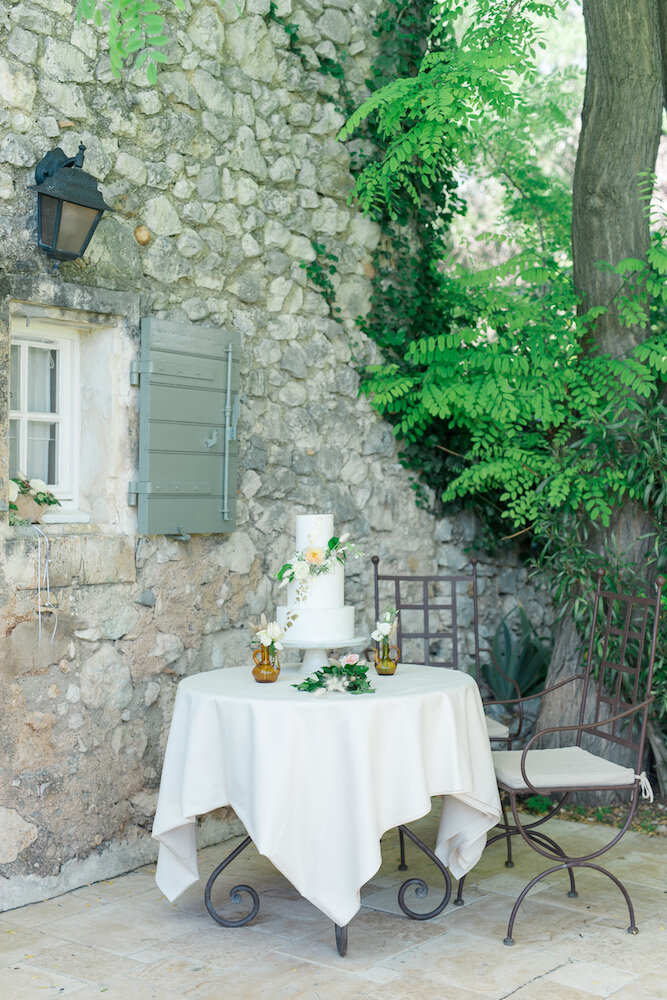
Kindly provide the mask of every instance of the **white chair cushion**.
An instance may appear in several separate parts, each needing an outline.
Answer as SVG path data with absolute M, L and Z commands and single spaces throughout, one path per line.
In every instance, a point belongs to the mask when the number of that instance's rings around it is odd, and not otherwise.
M 527 753 L 525 771 L 532 785 L 546 791 L 557 788 L 572 788 L 606 786 L 620 787 L 633 785 L 635 781 L 634 769 L 619 765 L 575 746 L 540 750 L 531 750 Z M 520 766 L 522 751 L 518 750 L 492 751 L 497 780 L 509 789 L 527 790 Z
M 496 739 L 507 738 L 509 735 L 509 728 L 505 725 L 489 716 L 485 716 L 485 718 L 488 734 L 490 739 Z

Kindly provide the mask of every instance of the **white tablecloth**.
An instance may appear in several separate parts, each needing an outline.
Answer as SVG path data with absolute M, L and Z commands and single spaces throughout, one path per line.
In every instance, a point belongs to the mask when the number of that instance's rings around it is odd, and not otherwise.
M 258 849 L 280 870 L 299 892 L 339 925 L 346 925 L 360 907 L 360 888 L 376 873 L 381 863 L 380 836 L 387 830 L 429 813 L 432 795 L 445 796 L 435 852 L 457 878 L 470 870 L 480 858 L 488 831 L 499 819 L 500 805 L 481 700 L 474 679 L 459 671 L 400 664 L 395 676 L 381 677 L 369 672 L 376 694 L 321 696 L 295 691 L 296 672 L 283 669 L 276 684 L 257 685 L 248 666 L 207 672 L 187 678 L 179 684 L 165 758 L 153 835 L 160 843 L 156 882 L 171 901 L 198 879 L 195 830 L 195 817 L 230 803 Z

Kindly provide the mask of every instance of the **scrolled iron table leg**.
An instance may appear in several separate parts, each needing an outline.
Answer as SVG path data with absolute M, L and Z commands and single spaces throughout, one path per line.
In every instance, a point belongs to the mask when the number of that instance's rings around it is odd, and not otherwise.
M 255 889 L 245 884 L 236 885 L 230 891 L 230 900 L 234 903 L 241 903 L 241 893 L 247 893 L 251 898 L 253 902 L 252 908 L 246 916 L 233 920 L 225 918 L 216 910 L 211 901 L 211 892 L 214 883 L 223 870 L 252 842 L 249 836 L 219 864 L 207 881 L 204 894 L 206 908 L 213 919 L 223 927 L 240 927 L 249 923 L 256 915 L 259 909 L 259 896 Z
M 416 896 L 423 899 L 428 893 L 428 886 L 421 878 L 409 878 L 400 885 L 398 892 L 398 904 L 405 915 L 413 919 L 422 921 L 430 919 L 440 914 L 446 907 L 451 896 L 452 888 L 450 876 L 446 868 L 436 856 L 414 833 L 404 826 L 399 826 L 399 830 L 413 842 L 438 868 L 444 877 L 446 890 L 443 899 L 433 910 L 423 913 L 411 909 L 405 901 L 405 895 L 408 889 L 414 887 Z
M 335 936 L 337 949 L 339 956 L 344 957 L 347 951 L 348 937 L 348 925 L 340 926 L 335 923 Z

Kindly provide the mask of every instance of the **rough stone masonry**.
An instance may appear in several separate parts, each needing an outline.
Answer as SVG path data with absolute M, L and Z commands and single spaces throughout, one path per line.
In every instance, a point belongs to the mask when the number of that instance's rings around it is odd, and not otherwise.
M 284 27 L 269 18 L 269 0 L 233 0 L 218 7 L 203 0 L 185 0 L 185 12 L 168 20 L 172 39 L 155 88 L 139 73 L 113 78 L 102 32 L 75 21 L 69 0 L 0 0 L 0 499 L 6 502 L 10 317 L 18 302 L 41 308 L 46 318 L 117 316 L 119 334 L 98 389 L 111 392 L 112 407 L 100 420 L 94 391 L 81 401 L 91 463 L 105 457 L 90 486 L 89 523 L 49 524 L 51 601 L 59 616 L 54 639 L 46 612 L 38 644 L 37 538 L 30 529 L 0 525 L 0 910 L 127 870 L 156 856 L 150 830 L 176 684 L 189 673 L 249 662 L 249 622 L 272 611 L 278 597 L 272 575 L 290 553 L 295 512 L 333 510 L 336 526 L 386 565 L 409 572 L 462 569 L 475 527 L 470 517 L 437 520 L 415 506 L 409 475 L 399 464 L 393 433 L 358 395 L 357 365 L 375 357 L 354 323 L 368 305 L 370 256 L 380 233 L 349 201 L 350 149 L 335 138 L 342 124 L 336 80 L 317 71 L 321 59 L 346 54 L 346 72 L 355 99 L 360 99 L 373 52 L 372 23 L 382 0 L 278 0 L 277 13 L 297 25 L 306 65 L 290 50 Z M 238 527 L 231 535 L 193 536 L 187 544 L 167 537 L 137 537 L 135 514 L 124 499 L 137 459 L 137 396 L 127 381 L 129 362 L 137 353 L 139 318 L 147 315 L 236 329 L 242 338 Z M 83 260 L 56 269 L 35 246 L 36 197 L 26 188 L 43 153 L 59 144 L 71 156 L 81 140 L 86 146 L 86 164 L 116 214 L 105 216 Z M 481 566 L 482 619 L 489 630 L 520 596 L 537 625 L 544 608 L 512 557 Z M 335 281 L 340 318 L 335 320 L 301 265 L 314 259 L 313 240 L 339 257 Z M 370 563 L 368 558 L 347 566 L 347 594 L 361 626 L 370 626 L 373 611 Z M 235 832 L 235 818 L 224 811 L 201 822 L 200 842 L 215 842 Z M 149 243 L 134 238 L 138 226 L 149 230 Z

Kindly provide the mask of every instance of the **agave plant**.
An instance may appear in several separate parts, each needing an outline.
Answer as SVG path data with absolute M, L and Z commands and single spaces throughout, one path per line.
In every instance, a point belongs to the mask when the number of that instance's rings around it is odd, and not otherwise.
M 503 617 L 494 635 L 489 652 L 489 659 L 481 668 L 482 678 L 492 693 L 495 700 L 502 701 L 514 699 L 519 695 L 524 698 L 538 693 L 544 687 L 553 645 L 553 639 L 539 636 L 523 608 L 519 606 Z M 507 622 L 518 610 L 520 629 L 518 634 L 512 631 Z

